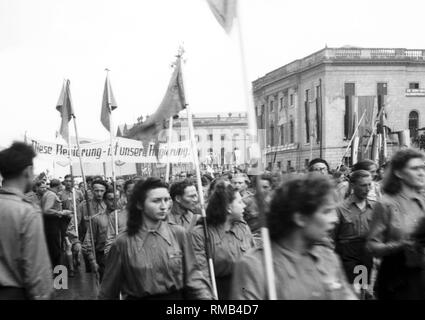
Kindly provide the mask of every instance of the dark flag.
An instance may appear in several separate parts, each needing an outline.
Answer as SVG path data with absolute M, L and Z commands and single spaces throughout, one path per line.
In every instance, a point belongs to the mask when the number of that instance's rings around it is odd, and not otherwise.
M 171 117 L 176 115 L 186 107 L 186 103 L 181 69 L 181 59 L 179 56 L 175 64 L 175 68 L 171 78 L 165 95 L 160 105 L 153 115 L 152 115 L 139 126 L 135 127 L 138 135 L 148 136 L 152 136 L 158 133 L 162 129 L 164 128 L 164 122 Z
M 66 80 L 63 85 L 62 92 L 61 90 L 60 96 L 57 103 L 56 108 L 60 113 L 62 118 L 61 125 L 59 133 L 69 143 L 69 129 L 68 124 L 72 117 L 73 113 L 72 102 L 70 94 L 70 88 L 69 90 L 70 81 Z
M 104 127 L 109 131 L 110 131 L 110 118 L 111 112 L 117 108 L 117 104 L 115 100 L 109 80 L 109 78 L 107 75 L 105 82 L 101 111 L 101 121 Z

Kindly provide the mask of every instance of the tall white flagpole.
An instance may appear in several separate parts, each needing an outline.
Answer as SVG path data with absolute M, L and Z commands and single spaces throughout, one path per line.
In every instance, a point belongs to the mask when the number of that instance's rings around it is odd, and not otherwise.
M 172 139 L 173 121 L 173 117 L 172 115 L 169 119 L 169 125 L 168 140 L 168 144 L 166 161 L 166 169 L 165 182 L 168 183 L 170 179 L 170 165 L 171 167 L 170 160 L 170 152 Z
M 253 153 L 253 158 L 258 160 L 257 161 L 258 174 L 262 174 L 263 168 L 260 148 L 258 142 L 258 138 L 256 118 L 251 88 L 247 73 L 246 55 L 245 54 L 242 31 L 241 12 L 240 1 L 237 1 L 237 11 L 236 24 L 238 45 L 240 57 L 245 103 L 246 107 L 247 107 L 249 132 L 251 137 L 251 149 Z M 264 210 L 264 197 L 261 191 L 260 185 L 260 179 L 256 179 L 256 198 L 259 203 L 260 216 L 262 220 L 261 234 L 263 242 L 263 249 L 266 275 L 268 295 L 270 300 L 276 300 L 277 298 L 274 272 L 270 238 Z
M 114 149 L 113 151 L 115 137 L 114 132 L 113 122 L 112 111 L 110 103 L 109 88 L 110 88 L 109 79 L 109 69 L 105 69 L 107 72 L 107 100 L 109 112 L 110 136 L 110 140 L 111 162 L 112 178 L 113 182 L 114 202 L 115 230 L 116 236 L 118 236 L 118 217 L 117 212 L 116 185 L 115 164 Z
M 197 149 L 191 112 L 187 97 L 187 92 L 185 92 L 186 100 L 186 108 L 188 119 L 188 123 L 191 146 L 192 155 L 196 173 L 198 191 L 199 195 L 199 199 L 201 207 L 201 213 L 203 222 L 205 242 L 205 249 L 208 262 L 212 288 L 215 299 L 218 299 L 218 293 L 215 278 L 215 274 L 213 262 L 211 255 L 210 256 L 209 243 L 210 243 L 207 229 L 206 218 L 206 214 L 204 198 L 200 172 L 199 161 L 197 153 Z M 184 64 L 181 60 L 181 72 L 183 87 L 186 88 L 185 83 L 185 79 L 183 69 Z M 180 60 L 181 59 L 184 52 L 182 46 L 179 51 Z
M 78 228 L 78 221 L 77 216 L 76 203 L 74 178 L 72 162 L 71 155 L 70 136 L 70 131 L 68 128 L 68 157 L 69 161 L 71 178 L 72 184 L 72 198 L 73 208 L 73 212 L 75 223 L 75 229 L 77 238 L 79 237 Z

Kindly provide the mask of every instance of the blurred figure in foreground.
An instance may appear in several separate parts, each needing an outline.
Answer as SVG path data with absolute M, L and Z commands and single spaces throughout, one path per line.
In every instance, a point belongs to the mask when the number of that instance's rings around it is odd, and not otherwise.
M 332 230 L 335 217 L 335 211 L 332 193 L 332 184 L 329 177 L 313 173 L 293 178 L 283 183 L 276 191 L 272 200 L 268 220 L 274 266 L 277 299 L 356 299 L 355 295 L 347 281 L 339 258 L 332 250 L 325 246 L 317 244 L 327 237 L 328 233 Z M 257 248 L 250 251 L 236 263 L 233 275 L 231 299 L 268 299 L 262 248 Z
M 425 215 L 425 201 L 424 196 L 421 192 L 425 186 L 425 172 L 424 155 L 412 149 L 405 149 L 397 152 L 392 159 L 383 186 L 384 195 L 381 200 L 382 205 L 377 207 L 374 213 L 368 240 L 368 247 L 374 256 L 382 258 L 376 281 L 375 291 L 378 299 L 396 300 L 401 299 L 425 299 L 425 287 L 422 280 L 422 271 L 424 267 L 424 256 L 423 249 L 417 246 L 413 236 Z
M 51 265 L 49 257 L 43 227 L 43 222 L 40 207 L 25 198 L 24 193 L 31 190 L 33 178 L 33 159 L 35 155 L 34 150 L 24 143 L 14 142 L 11 147 L 0 152 L 0 173 L 3 178 L 3 185 L 0 192 L 0 299 L 49 299 L 53 290 Z

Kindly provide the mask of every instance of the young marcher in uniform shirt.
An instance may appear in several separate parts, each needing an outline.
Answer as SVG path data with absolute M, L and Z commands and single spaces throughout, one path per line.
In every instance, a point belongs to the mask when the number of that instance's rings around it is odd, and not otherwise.
M 165 219 L 170 210 L 171 200 L 166 184 L 156 178 L 149 178 L 144 181 L 139 181 L 135 186 L 128 205 L 128 213 L 127 230 L 122 233 L 112 245 L 107 257 L 105 273 L 101 286 L 99 295 L 99 299 L 118 299 L 121 293 L 124 299 L 156 300 L 161 299 L 212 299 L 211 291 L 208 281 L 204 278 L 197 262 L 191 241 L 184 228 Z
M 87 231 L 89 228 L 89 220 L 92 216 L 105 213 L 107 209 L 107 206 L 104 200 L 104 195 L 108 187 L 107 183 L 102 180 L 98 179 L 92 181 L 92 198 L 88 200 L 89 205 L 89 209 L 88 211 L 86 199 L 77 207 L 77 213 L 79 224 L 79 240 L 83 243 L 86 236 Z M 86 267 L 86 272 L 91 272 L 91 265 L 88 259 L 87 252 L 83 249 L 83 255 Z
M 63 210 L 61 201 L 59 197 L 59 192 L 61 184 L 59 180 L 53 178 L 50 182 L 50 186 L 41 199 L 41 207 L 43 214 L 46 237 L 47 242 L 52 265 L 54 267 L 61 264 L 62 245 L 65 239 L 66 234 L 66 230 L 72 215 L 72 211 L 67 210 Z
M 374 210 L 377 204 L 375 201 L 368 199 L 369 192 L 372 187 L 372 176 L 368 171 L 362 170 L 356 170 L 350 176 L 350 181 L 352 193 L 344 202 L 337 207 L 337 213 L 338 219 L 334 231 L 334 238 L 336 247 L 336 251 L 340 256 L 349 282 L 353 283 L 359 272 L 355 272 L 356 266 L 364 266 L 367 268 L 368 284 L 370 283 L 370 278 L 373 265 L 373 257 L 366 248 L 366 240 L 368 233 Z
M 230 286 L 234 263 L 238 259 L 254 246 L 254 240 L 250 230 L 247 224 L 243 219 L 243 211 L 245 207 L 239 192 L 228 183 L 222 182 L 215 186 L 215 190 L 210 199 L 206 210 L 207 220 L 207 230 L 209 237 L 209 249 L 214 265 L 214 271 L 218 294 L 218 298 L 222 300 L 229 300 Z M 197 225 L 192 232 L 192 237 L 197 259 L 206 278 L 209 278 L 209 271 L 205 248 L 204 225 Z
M 170 214 L 167 217 L 168 221 L 173 222 L 184 227 L 186 231 L 192 230 L 195 226 L 200 218 L 200 215 L 195 213 L 197 211 L 198 199 L 198 194 L 195 185 L 187 179 L 182 181 L 177 182 L 171 185 L 170 190 L 170 195 L 173 201 L 173 202 Z
M 43 227 L 42 213 L 39 206 L 26 199 L 24 193 L 30 191 L 33 179 L 33 159 L 36 155 L 34 151 L 30 146 L 23 143 L 14 142 L 12 146 L 0 152 L 0 174 L 4 179 L 0 193 L 0 300 L 7 299 L 19 300 L 24 299 L 49 299 L 53 290 L 51 263 L 49 257 Z
M 413 240 L 413 236 L 419 224 L 425 217 L 425 199 L 421 191 L 425 186 L 425 174 L 424 155 L 412 149 L 405 149 L 397 152 L 391 159 L 389 170 L 383 184 L 383 190 L 384 194 L 381 200 L 381 205 L 376 207 L 372 221 L 367 245 L 373 255 L 382 259 L 376 281 L 376 294 L 378 299 L 425 299 L 425 288 L 422 281 L 423 259 L 423 249 L 418 249 Z
M 277 299 L 301 300 L 318 299 L 357 299 L 347 280 L 338 256 L 329 248 L 323 245 L 316 245 L 322 241 L 332 229 L 336 218 L 335 207 L 332 193 L 333 189 L 332 183 L 327 176 L 313 173 L 292 178 L 284 183 L 275 191 L 268 216 L 268 223 L 270 234 Z M 251 250 L 236 263 L 233 273 L 231 298 L 249 300 L 268 299 L 267 284 L 265 276 L 263 252 L 261 248 Z
M 110 188 L 104 193 L 105 202 L 107 206 L 107 210 L 92 216 L 91 220 L 93 233 L 88 229 L 82 246 L 84 251 L 91 266 L 91 270 L 95 273 L 99 271 L 100 281 L 102 281 L 105 267 L 105 263 L 107 251 L 107 246 L 111 246 L 111 241 L 117 237 L 115 233 L 115 227 L 116 223 L 115 219 L 114 192 L 112 188 Z M 119 232 L 125 231 L 126 217 L 121 214 L 122 210 L 117 210 L 118 226 Z M 94 243 L 96 256 L 93 255 L 93 251 L 92 240 Z

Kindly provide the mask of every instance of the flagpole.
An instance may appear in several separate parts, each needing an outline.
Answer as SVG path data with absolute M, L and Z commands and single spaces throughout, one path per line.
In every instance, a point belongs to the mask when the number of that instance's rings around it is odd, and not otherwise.
M 72 198 L 73 208 L 73 212 L 75 223 L 75 229 L 77 238 L 79 238 L 78 227 L 78 222 L 76 208 L 76 203 L 74 183 L 74 178 L 72 162 L 71 157 L 70 135 L 69 129 L 68 131 L 68 157 L 69 161 L 72 187 Z
M 366 113 L 366 109 L 365 109 L 362 115 L 351 138 L 344 153 L 340 162 L 338 166 L 338 170 L 343 163 L 345 156 L 350 148 L 353 141 L 356 136 L 357 132 L 364 117 Z
M 189 104 L 187 102 L 187 92 L 186 94 L 186 108 L 188 119 L 188 123 L 191 146 L 192 155 L 196 173 L 198 191 L 199 195 L 199 199 L 201 207 L 201 213 L 203 224 L 204 235 L 205 241 L 205 250 L 207 258 L 209 269 L 210 278 L 214 297 L 216 299 L 218 299 L 218 295 L 216 283 L 215 278 L 215 274 L 213 262 L 210 251 L 210 241 L 208 232 L 207 227 L 206 214 L 203 191 L 200 172 L 199 161 L 197 154 L 197 149 L 193 125 L 192 115 Z M 185 87 L 185 79 L 183 69 L 183 63 L 181 63 L 181 72 L 183 87 Z M 183 51 L 184 53 L 183 46 L 179 50 L 178 58 L 182 59 Z
M 168 142 L 167 155 L 166 169 L 165 182 L 167 183 L 169 182 L 170 174 L 170 156 L 171 142 L 172 136 L 173 122 L 173 118 L 172 115 L 169 119 L 169 125 Z
M 373 138 L 376 134 L 376 125 L 374 125 L 373 130 L 371 136 L 370 136 L 365 149 L 364 151 L 364 155 L 366 155 L 367 152 L 371 142 L 372 142 Z M 380 119 L 381 112 L 383 111 L 382 107 L 377 116 L 378 119 Z M 375 122 L 376 124 L 376 119 Z
M 79 142 L 79 138 L 76 121 L 76 117 L 74 113 L 72 112 L 71 116 L 73 120 L 74 126 L 75 135 L 76 137 L 77 153 L 79 160 L 80 168 L 85 192 L 84 196 L 86 204 L 87 212 L 87 218 L 89 222 L 89 228 L 91 236 L 90 236 L 93 258 L 96 264 L 97 264 L 96 254 L 95 249 L 95 245 L 93 236 L 93 230 L 91 218 L 91 212 L 88 194 L 88 190 L 85 177 L 81 155 Z M 98 280 L 99 278 L 98 272 L 96 272 L 96 279 Z M 77 219 L 76 224 L 78 224 L 78 220 Z M 69 94 L 69 91 L 67 91 L 67 94 Z M 95 283 L 98 285 L 98 281 Z M 68 89 L 66 90 L 69 90 L 69 86 Z
M 258 173 L 260 174 L 262 170 L 262 165 L 261 152 L 258 144 L 257 125 L 255 115 L 251 88 L 247 73 L 247 68 L 242 32 L 241 12 L 240 7 L 240 1 L 237 1 L 237 12 L 239 13 L 235 20 L 236 20 L 237 37 L 241 64 L 242 75 L 245 104 L 247 108 L 248 118 L 248 126 L 252 141 L 252 146 L 254 150 L 255 158 L 257 158 Z M 262 222 L 261 234 L 263 243 L 263 249 L 267 284 L 268 296 L 270 300 L 276 300 L 277 298 L 274 272 L 270 238 L 264 208 L 264 197 L 260 185 L 260 179 L 256 179 L 256 197 L 258 204 L 260 219 Z
M 92 218 L 89 200 L 88 194 L 88 190 L 85 176 L 83 166 L 80 149 L 78 132 L 77 130 L 76 117 L 73 113 L 72 115 L 76 139 L 77 148 L 77 152 L 78 156 L 82 179 L 83 179 L 84 191 L 84 196 L 86 204 L 87 212 L 87 218 L 89 222 L 90 238 L 92 248 L 92 252 L 95 263 L 97 264 L 96 258 L 95 245 L 93 235 L 94 237 L 92 223 L 91 217 Z M 96 271 L 96 278 L 99 279 L 98 273 Z
M 105 69 L 107 72 L 107 88 L 106 86 L 107 93 L 107 97 L 108 109 L 110 113 L 109 117 L 110 139 L 111 162 L 112 178 L 114 198 L 114 209 L 115 225 L 115 229 L 116 237 L 118 237 L 118 220 L 117 209 L 116 188 L 116 182 L 115 167 L 114 152 L 113 148 L 114 144 L 114 131 L 113 122 L 112 111 L 110 103 L 109 88 L 110 87 L 109 80 L 109 69 Z

